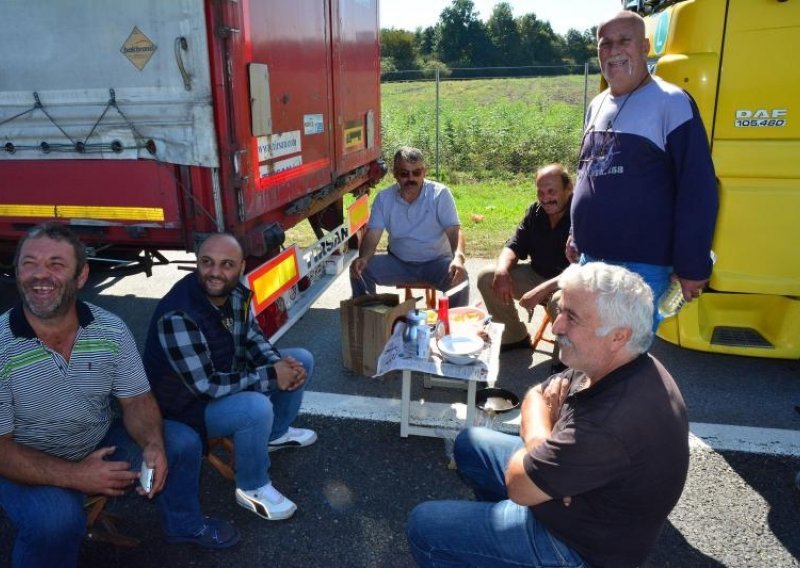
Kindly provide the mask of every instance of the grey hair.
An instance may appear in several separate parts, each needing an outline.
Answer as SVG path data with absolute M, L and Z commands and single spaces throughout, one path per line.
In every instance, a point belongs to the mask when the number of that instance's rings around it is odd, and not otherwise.
M 399 161 L 407 161 L 415 164 L 420 162 L 424 167 L 425 161 L 422 152 L 420 149 L 408 146 L 403 146 L 396 151 L 393 161 L 395 167 Z
M 600 262 L 591 262 L 584 265 L 571 264 L 561 275 L 558 282 L 561 289 L 579 288 L 591 292 L 595 295 L 597 309 L 601 325 L 596 331 L 596 336 L 605 336 L 616 328 L 627 328 L 631 330 L 631 336 L 627 347 L 634 354 L 644 353 L 650 347 L 653 337 L 653 295 L 651 289 L 639 275 L 630 271 L 623 267 L 611 265 Z

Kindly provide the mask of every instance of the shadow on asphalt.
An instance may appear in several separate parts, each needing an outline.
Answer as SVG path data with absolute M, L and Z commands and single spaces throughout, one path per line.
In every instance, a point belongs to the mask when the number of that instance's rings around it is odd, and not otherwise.
M 211 552 L 184 545 L 170 545 L 163 543 L 155 506 L 135 495 L 115 501 L 110 509 L 121 516 L 123 531 L 142 540 L 137 548 L 116 547 L 104 543 L 84 541 L 79 566 L 134 566 L 141 568 L 172 566 L 215 567 L 219 566 L 344 567 L 414 567 L 404 535 L 406 516 L 417 503 L 433 499 L 471 499 L 471 494 L 455 472 L 447 469 L 443 441 L 424 437 L 399 438 L 397 424 L 302 416 L 297 425 L 317 429 L 320 441 L 309 448 L 273 453 L 273 482 L 298 504 L 299 510 L 291 520 L 273 523 L 261 519 L 234 504 L 234 485 L 204 463 L 201 482 L 204 513 L 233 521 L 242 533 L 242 541 L 232 550 Z M 740 454 L 727 455 L 728 462 L 771 503 L 770 521 L 775 534 L 787 536 L 783 543 L 798 542 L 797 506 L 792 498 L 790 480 L 776 481 L 776 476 L 788 477 L 800 463 L 797 459 L 788 467 L 778 458 Z M 645 566 L 650 567 L 718 567 L 723 565 L 699 551 L 669 522 Z M 14 530 L 0 513 L 0 558 L 9 558 Z M 701 510 L 705 503 L 691 491 L 684 495 L 684 507 Z M 725 509 L 718 506 L 702 513 L 708 515 L 722 515 L 721 523 L 736 523 L 735 517 L 727 518 Z M 703 476 L 702 464 L 694 463 L 690 479 Z M 702 527 L 691 538 L 702 538 Z M 753 546 L 757 546 L 758 535 L 753 535 Z
M 795 559 L 800 559 L 800 492 L 795 486 L 795 476 L 800 470 L 800 460 L 791 460 L 797 469 L 787 469 L 787 459 L 768 455 L 733 452 L 722 454 L 735 474 L 764 500 L 764 505 L 768 510 L 766 515 L 768 527 L 774 536 Z

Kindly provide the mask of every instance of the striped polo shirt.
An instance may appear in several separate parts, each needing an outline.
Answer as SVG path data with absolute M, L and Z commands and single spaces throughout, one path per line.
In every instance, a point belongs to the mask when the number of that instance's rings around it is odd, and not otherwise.
M 94 305 L 77 301 L 79 330 L 68 361 L 40 341 L 29 324 L 20 305 L 0 316 L 0 435 L 12 434 L 16 442 L 62 458 L 77 461 L 94 451 L 107 432 L 116 415 L 111 397 L 128 398 L 148 392 L 150 387 L 132 335 L 120 318 Z

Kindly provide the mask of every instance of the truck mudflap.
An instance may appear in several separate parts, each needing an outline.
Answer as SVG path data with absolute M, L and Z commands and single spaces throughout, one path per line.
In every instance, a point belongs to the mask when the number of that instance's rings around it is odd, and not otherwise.
M 767 358 L 800 359 L 800 298 L 763 294 L 740 294 L 709 291 L 684 306 L 676 316 L 663 321 L 658 330 L 659 337 L 682 347 L 707 352 Z
M 349 238 L 365 225 L 369 218 L 369 204 L 367 195 L 363 195 L 347 208 L 347 217 L 342 224 L 330 231 L 317 241 L 305 249 L 293 244 L 245 275 L 245 283 L 252 292 L 251 310 L 268 338 L 273 343 L 282 337 L 305 313 L 316 300 L 350 264 L 357 255 L 357 251 L 348 249 Z

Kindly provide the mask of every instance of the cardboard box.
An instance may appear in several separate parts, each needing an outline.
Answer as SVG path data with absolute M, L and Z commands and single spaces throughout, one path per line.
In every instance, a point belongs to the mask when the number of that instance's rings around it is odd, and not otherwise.
M 366 376 L 373 376 L 377 369 L 377 361 L 391 333 L 392 325 L 398 318 L 403 317 L 415 307 L 415 299 L 410 299 L 400 304 L 398 294 L 379 294 L 363 296 L 342 301 L 340 305 L 340 323 L 343 363 L 344 367 Z

